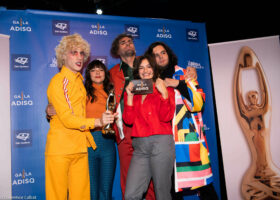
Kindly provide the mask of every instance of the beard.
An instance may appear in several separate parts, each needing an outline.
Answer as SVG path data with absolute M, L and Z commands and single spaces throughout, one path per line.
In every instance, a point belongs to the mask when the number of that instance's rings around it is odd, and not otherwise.
M 165 70 L 168 68 L 168 65 L 165 66 L 160 66 L 156 67 L 158 68 L 159 75 L 160 73 L 160 78 L 165 79 L 163 78 L 167 78 L 162 76 L 165 74 Z
M 125 52 L 124 53 L 124 57 L 131 57 L 136 55 L 136 54 L 135 50 L 129 50 Z
M 175 66 L 171 66 L 170 64 L 167 65 L 162 67 L 158 66 L 159 74 L 160 74 L 160 78 L 164 80 L 166 78 L 172 78 L 174 73 L 175 73 Z

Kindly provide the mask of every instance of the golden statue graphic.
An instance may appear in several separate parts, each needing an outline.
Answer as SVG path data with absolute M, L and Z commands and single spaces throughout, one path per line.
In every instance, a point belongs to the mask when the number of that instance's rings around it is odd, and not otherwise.
M 234 100 L 237 117 L 250 148 L 252 159 L 251 165 L 244 176 L 242 182 L 242 194 L 245 200 L 271 200 L 280 199 L 280 171 L 272 161 L 270 150 L 270 135 L 271 113 L 271 100 L 269 88 L 266 78 L 261 65 L 255 53 L 249 47 L 245 46 L 241 50 L 237 61 L 234 82 Z M 256 90 L 250 90 L 247 94 L 247 102 L 244 98 L 242 92 L 242 73 L 246 70 L 255 70 L 257 74 L 257 80 L 258 78 L 260 93 Z
M 112 112 L 114 112 L 114 111 L 116 107 L 116 99 L 114 91 L 114 89 L 110 90 L 107 100 L 106 105 L 106 109 Z M 108 124 L 103 128 L 102 133 L 106 135 L 115 135 L 115 132 L 112 126 L 112 124 Z

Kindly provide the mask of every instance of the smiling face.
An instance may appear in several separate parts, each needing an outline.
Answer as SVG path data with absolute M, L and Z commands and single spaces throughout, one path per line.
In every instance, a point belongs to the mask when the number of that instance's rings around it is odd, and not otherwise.
M 141 79 L 152 79 L 154 74 L 153 69 L 148 60 L 149 59 L 143 59 L 139 66 L 139 75 Z
M 104 69 L 98 66 L 94 67 L 94 68 L 90 70 L 90 76 L 93 83 L 98 84 L 103 84 L 103 82 L 105 79 L 105 73 Z
M 73 48 L 73 49 L 67 52 L 64 56 L 64 65 L 73 72 L 76 73 L 80 71 L 83 67 L 85 54 L 84 51 L 81 50 L 81 48 Z

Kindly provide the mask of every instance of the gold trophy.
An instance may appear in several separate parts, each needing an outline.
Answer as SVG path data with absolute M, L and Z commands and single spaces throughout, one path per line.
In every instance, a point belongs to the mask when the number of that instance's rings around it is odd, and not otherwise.
M 280 170 L 275 165 L 272 160 L 270 150 L 270 135 L 271 113 L 271 103 L 269 87 L 264 72 L 256 55 L 249 47 L 246 46 L 241 49 L 239 57 L 237 61 L 234 82 L 234 100 L 237 117 L 250 148 L 252 159 L 251 165 L 250 166 L 243 178 L 241 188 L 244 199 L 249 200 L 269 200 L 280 199 Z M 242 81 L 241 74 L 246 70 L 255 70 L 259 84 L 259 92 L 256 90 L 250 90 L 247 94 L 247 101 L 244 100 L 242 92 Z
M 113 89 L 111 90 L 110 90 L 107 100 L 106 105 L 106 109 L 112 112 L 114 112 L 116 105 L 116 100 L 114 92 L 114 89 Z M 105 135 L 114 135 L 115 133 L 114 128 L 113 130 L 112 124 L 108 124 L 102 129 L 102 133 Z

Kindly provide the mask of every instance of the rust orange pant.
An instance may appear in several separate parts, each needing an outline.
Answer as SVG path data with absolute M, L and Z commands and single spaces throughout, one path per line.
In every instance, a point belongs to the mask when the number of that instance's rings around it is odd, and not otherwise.
M 89 180 L 88 159 L 88 153 L 77 153 L 79 154 L 61 155 L 45 155 L 45 168 L 46 196 L 46 200 L 67 200 L 67 195 L 69 200 L 90 200 L 90 184 Z

